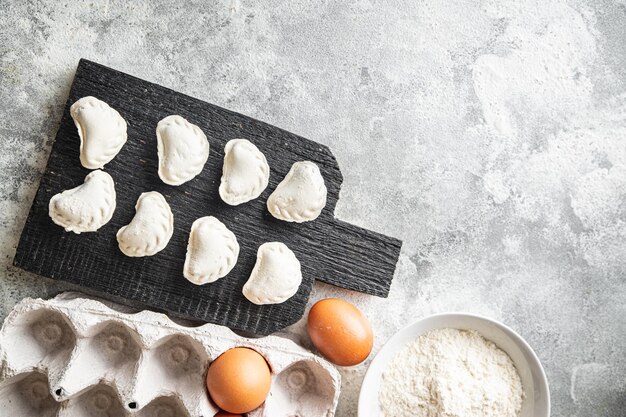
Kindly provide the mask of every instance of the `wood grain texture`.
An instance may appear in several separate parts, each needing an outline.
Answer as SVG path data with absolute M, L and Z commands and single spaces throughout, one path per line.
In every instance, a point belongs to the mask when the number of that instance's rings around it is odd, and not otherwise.
M 98 293 L 106 294 L 176 315 L 215 323 L 259 335 L 268 334 L 295 322 L 302 316 L 315 278 L 345 288 L 383 297 L 387 297 L 401 246 L 401 241 L 334 219 L 334 212 L 343 178 L 334 156 L 327 147 L 259 121 L 221 108 L 86 60 L 81 60 L 79 64 L 47 167 L 24 228 L 14 261 L 15 266 L 52 278 L 78 284 Z M 78 235 L 65 232 L 48 218 L 48 202 L 54 194 L 81 184 L 89 171 L 79 163 L 79 136 L 68 111 L 72 102 L 91 94 L 118 110 L 128 123 L 128 141 L 116 158 L 104 168 L 116 180 L 117 208 L 111 221 L 97 232 Z M 207 215 L 218 217 L 237 236 L 241 249 L 238 263 L 228 276 L 212 284 L 197 287 L 183 278 L 182 273 L 189 230 L 194 219 Z M 171 114 L 181 115 L 204 131 L 210 143 L 210 155 L 202 173 L 192 180 L 178 187 L 166 185 L 159 178 L 155 129 L 159 120 Z M 295 253 L 302 265 L 303 282 L 297 294 L 282 304 L 262 306 L 251 304 L 240 292 L 254 265 L 258 247 L 266 241 L 282 241 Z M 289 223 L 274 219 L 265 208 L 266 200 L 294 162 L 308 159 L 319 165 L 328 189 L 328 203 L 317 220 L 302 224 Z M 162 193 L 171 206 L 175 221 L 175 230 L 169 245 L 155 256 L 142 258 L 125 257 L 119 250 L 115 236 L 117 230 L 132 220 L 136 200 L 142 192 L 155 190 Z M 234 138 L 248 138 L 265 154 L 271 169 L 269 186 L 258 199 L 233 208 L 220 200 L 218 192 L 226 141 Z

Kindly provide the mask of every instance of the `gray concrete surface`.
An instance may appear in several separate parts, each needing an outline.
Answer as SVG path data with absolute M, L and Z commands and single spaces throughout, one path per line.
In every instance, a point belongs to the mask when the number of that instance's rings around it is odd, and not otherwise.
M 313 297 L 338 296 L 355 302 L 371 317 L 376 333 L 376 350 L 398 329 L 427 314 L 452 310 L 481 313 L 506 322 L 530 342 L 545 366 L 552 390 L 553 417 L 626 416 L 626 4 L 623 0 L 511 1 L 329 1 L 223 2 L 109 1 L 105 2 L 5 1 L 0 2 L 0 254 L 3 260 L 0 279 L 0 318 L 22 297 L 50 295 L 67 287 L 10 267 L 18 238 L 47 158 L 78 58 L 85 57 L 273 124 L 331 146 L 346 177 L 336 214 L 339 218 L 404 239 L 405 243 L 389 299 L 376 299 L 318 284 Z M 342 371 L 345 380 L 337 416 L 354 416 L 359 387 L 367 364 Z M 289 330 L 303 336 L 303 322 Z

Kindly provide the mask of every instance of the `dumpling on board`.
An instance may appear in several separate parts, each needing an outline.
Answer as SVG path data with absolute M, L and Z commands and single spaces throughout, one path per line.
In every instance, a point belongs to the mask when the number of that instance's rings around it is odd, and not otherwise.
M 80 160 L 83 167 L 90 169 L 96 169 L 101 168 L 112 160 L 119 152 L 127 140 L 127 123 L 118 112 L 103 101 L 91 96 L 87 96 L 76 101 L 70 108 L 70 114 L 78 130 L 80 141 Z
M 186 279 L 197 285 L 201 285 L 213 282 L 227 275 L 236 264 L 240 248 L 235 235 L 221 222 L 213 216 L 206 216 L 196 220 L 192 225 L 189 237 L 183 274 Z
M 322 176 L 318 166 L 314 163 L 309 161 L 301 161 L 293 164 L 289 172 L 285 177 L 278 185 L 267 201 L 267 206 L 269 211 L 275 218 L 286 221 L 300 223 L 313 220 L 317 218 L 326 204 L 327 194 L 327 190 Z
M 85 178 L 84 183 L 76 187 L 62 192 L 52 197 L 49 203 L 49 215 L 55 224 L 65 227 L 65 231 L 79 234 L 85 232 L 94 232 L 107 223 L 111 218 L 116 207 L 116 196 L 113 178 L 107 173 L 99 169 L 88 174 Z
M 280 242 L 269 242 L 261 245 L 257 252 L 257 259 L 254 267 L 248 280 L 243 287 L 243 295 L 251 302 L 258 305 L 282 303 L 291 297 L 297 292 L 302 280 L 301 265 L 293 252 L 284 244 Z
M 156 129 L 157 141 L 157 149 L 159 162 L 158 175 L 164 183 L 171 185 L 180 185 L 192 179 L 201 172 L 209 156 L 209 143 L 206 136 L 199 127 L 190 123 L 182 117 L 177 115 L 172 115 L 166 117 L 159 122 Z
M 163 195 L 155 191 L 142 193 L 138 199 L 135 208 L 137 212 L 129 224 L 120 228 L 116 235 L 120 250 L 126 255 L 130 257 L 135 257 L 152 256 L 165 248 L 169 242 L 172 236 L 174 228 L 174 221 L 172 212 L 169 205 Z
M 223 172 L 219 189 L 219 193 L 223 201 L 230 205 L 235 206 L 247 202 L 256 198 L 264 191 L 268 184 L 270 172 L 269 166 L 263 153 L 252 143 L 245 139 L 233 139 L 228 142 L 225 147 L 225 154 L 223 166 Z

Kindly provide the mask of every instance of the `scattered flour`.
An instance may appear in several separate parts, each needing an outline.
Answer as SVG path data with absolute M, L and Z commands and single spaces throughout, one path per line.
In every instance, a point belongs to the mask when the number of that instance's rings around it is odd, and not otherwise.
M 452 329 L 440 329 L 425 333 L 397 354 L 384 374 L 379 398 L 384 417 L 516 417 L 520 413 L 523 395 L 523 391 L 519 375 L 512 361 L 506 353 L 476 332 Z

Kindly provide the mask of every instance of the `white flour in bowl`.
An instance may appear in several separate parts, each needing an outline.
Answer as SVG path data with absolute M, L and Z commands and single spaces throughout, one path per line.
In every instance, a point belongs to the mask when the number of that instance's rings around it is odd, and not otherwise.
M 485 339 L 477 332 L 453 329 L 440 329 L 427 332 L 396 354 L 383 374 L 379 400 L 384 417 L 516 417 L 520 413 L 523 396 L 523 392 L 520 377 L 510 357 L 492 342 Z

